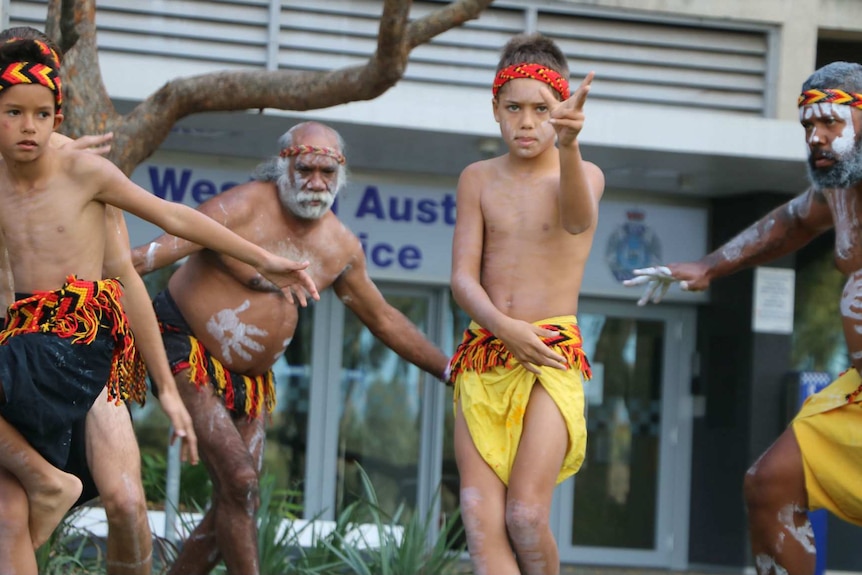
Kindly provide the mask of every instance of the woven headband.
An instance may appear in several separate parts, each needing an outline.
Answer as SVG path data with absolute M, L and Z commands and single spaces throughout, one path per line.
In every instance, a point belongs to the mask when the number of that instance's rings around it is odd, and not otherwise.
M 60 111 L 62 104 L 62 91 L 61 80 L 56 70 L 41 63 L 21 62 L 13 62 L 0 70 L 0 93 L 5 89 L 12 86 L 22 84 L 37 84 L 47 87 L 54 93 L 56 113 Z
M 858 93 L 847 92 L 839 89 L 812 89 L 802 92 L 798 99 L 798 106 L 801 107 L 813 104 L 827 103 L 847 105 L 857 108 L 862 109 L 862 94 Z
M 338 164 L 345 164 L 345 157 L 340 152 L 333 148 L 307 145 L 294 145 L 282 149 L 280 153 L 280 157 L 284 158 L 308 154 L 315 154 L 330 157 L 336 160 Z
M 546 84 L 557 91 L 564 101 L 570 97 L 568 81 L 564 77 L 554 70 L 546 66 L 534 63 L 520 63 L 499 70 L 494 80 L 492 88 L 492 92 L 495 98 L 500 90 L 509 80 L 525 78 L 538 80 Z

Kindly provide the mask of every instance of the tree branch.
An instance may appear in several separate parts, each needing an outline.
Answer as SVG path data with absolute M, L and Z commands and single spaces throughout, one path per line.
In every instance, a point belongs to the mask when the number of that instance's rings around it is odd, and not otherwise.
M 74 29 L 78 35 L 74 51 L 87 55 L 76 59 L 74 69 L 66 69 L 66 76 L 72 76 L 79 90 L 71 90 L 70 111 L 75 110 L 75 127 L 70 131 L 75 135 L 113 129 L 115 137 L 111 158 L 128 174 L 166 139 L 176 121 L 195 113 L 270 108 L 300 111 L 325 108 L 355 101 L 370 100 L 384 93 L 403 77 L 411 50 L 443 32 L 478 16 L 494 0 L 457 0 L 414 22 L 409 22 L 410 0 L 384 0 L 378 35 L 377 49 L 364 65 L 319 72 L 275 70 L 221 72 L 172 80 L 142 102 L 127 116 L 118 119 L 105 92 L 98 66 L 95 37 L 95 0 L 51 0 L 52 6 L 61 1 L 65 13 L 67 6 L 74 4 Z M 89 102 L 74 94 L 83 95 L 86 86 L 98 85 L 104 93 Z

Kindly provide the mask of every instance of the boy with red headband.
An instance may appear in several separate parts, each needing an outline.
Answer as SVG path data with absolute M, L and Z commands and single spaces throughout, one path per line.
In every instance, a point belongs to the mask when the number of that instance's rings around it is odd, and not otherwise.
M 582 159 L 578 138 L 584 124 L 584 106 L 593 76 L 591 72 L 570 97 L 566 59 L 553 41 L 539 35 L 519 35 L 504 47 L 493 87 L 493 113 L 509 153 L 472 164 L 462 172 L 457 191 L 457 215 L 453 246 L 452 289 L 456 301 L 473 319 L 450 364 L 455 390 L 455 449 L 461 480 L 461 510 L 474 571 L 478 575 L 551 575 L 559 572 L 558 550 L 548 523 L 554 485 L 577 472 L 583 460 L 586 440 L 583 383 L 591 375 L 576 320 L 579 290 L 597 222 L 599 201 L 604 189 L 604 176 L 597 166 Z
M 105 208 L 111 204 L 248 263 L 305 305 L 307 293 L 316 298 L 316 287 L 303 269 L 307 266 L 271 254 L 246 241 L 191 208 L 160 200 L 129 181 L 113 164 L 94 154 L 48 146 L 54 129 L 61 123 L 62 92 L 56 57 L 43 42 L 20 39 L 0 45 L 0 204 L 0 223 L 18 300 L 8 308 L 6 329 L 0 332 L 0 415 L 3 421 L 0 460 L 0 489 L 16 489 L 16 480 L 27 486 L 40 462 L 17 447 L 20 436 L 7 430 L 10 423 L 52 465 L 62 469 L 69 457 L 71 431 L 106 388 L 109 401 L 142 399 L 144 373 L 122 303 L 123 286 L 115 279 L 84 280 L 79 278 L 101 278 L 103 266 L 113 257 Z M 31 541 L 0 561 L 17 573 L 36 573 Z

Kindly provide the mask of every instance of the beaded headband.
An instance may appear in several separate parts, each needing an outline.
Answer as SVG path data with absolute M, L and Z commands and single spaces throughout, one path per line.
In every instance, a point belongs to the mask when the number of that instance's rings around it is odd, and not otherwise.
M 307 154 L 314 154 L 326 156 L 335 159 L 338 164 L 345 164 L 346 161 L 344 156 L 334 148 L 308 145 L 294 145 L 282 149 L 279 155 L 284 158 Z
M 21 62 L 12 62 L 0 71 L 0 93 L 5 89 L 15 85 L 24 84 L 38 84 L 48 88 L 54 93 L 56 113 L 60 111 L 62 104 L 62 93 L 61 80 L 56 70 L 41 63 Z
M 825 103 L 840 104 L 862 109 L 862 94 L 858 93 L 847 92 L 839 89 L 813 89 L 802 92 L 798 99 L 798 106 L 801 107 L 813 104 Z
M 500 90 L 509 80 L 525 78 L 538 80 L 543 82 L 558 92 L 564 101 L 570 97 L 568 81 L 564 77 L 554 70 L 546 66 L 534 63 L 520 63 L 499 70 L 493 82 L 492 93 L 495 98 Z

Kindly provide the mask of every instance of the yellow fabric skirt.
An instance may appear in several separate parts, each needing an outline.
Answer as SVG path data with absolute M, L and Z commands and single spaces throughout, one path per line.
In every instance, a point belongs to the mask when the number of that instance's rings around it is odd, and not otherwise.
M 557 316 L 534 324 L 560 332 L 560 337 L 546 339 L 545 343 L 567 358 L 570 369 L 564 370 L 540 366 L 541 376 L 531 373 L 513 359 L 500 340 L 473 321 L 465 332 L 464 338 L 451 362 L 454 384 L 454 406 L 457 414 L 459 402 L 473 442 L 482 457 L 506 485 L 518 450 L 527 406 L 533 385 L 538 381 L 557 405 L 566 423 L 569 438 L 567 451 L 556 482 L 561 482 L 578 471 L 584 459 L 586 446 L 586 433 L 583 382 L 590 378 L 589 364 L 581 345 L 582 341 L 575 316 Z
M 862 399 L 859 395 L 862 378 L 855 369 L 850 369 L 820 392 L 808 398 L 791 424 L 801 451 L 809 509 L 826 509 L 842 519 L 862 526 L 862 447 Z

